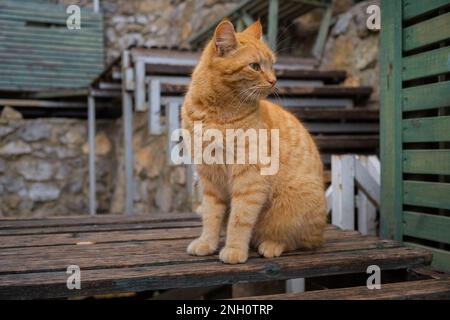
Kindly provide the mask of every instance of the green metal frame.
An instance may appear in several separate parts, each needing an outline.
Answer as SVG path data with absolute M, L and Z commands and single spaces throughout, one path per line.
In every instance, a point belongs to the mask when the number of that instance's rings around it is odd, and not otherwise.
M 312 55 L 317 58 L 321 58 L 324 47 L 329 28 L 332 22 L 333 3 L 329 0 L 244 0 L 234 9 L 226 13 L 226 15 L 219 18 L 215 21 L 189 38 L 188 42 L 195 46 L 198 40 L 205 36 L 207 34 L 211 34 L 216 26 L 222 19 L 227 18 L 235 22 L 237 31 L 242 31 L 244 27 L 249 25 L 255 21 L 253 17 L 247 12 L 246 8 L 251 5 L 256 1 L 262 2 L 267 1 L 267 34 L 263 36 L 273 50 L 277 50 L 277 41 L 279 22 L 280 7 L 281 1 L 288 1 L 300 3 L 311 6 L 323 8 L 325 9 L 325 13 L 321 23 L 314 47 L 312 51 Z
M 381 110 L 380 118 L 381 156 L 381 220 L 380 233 L 382 238 L 404 241 L 406 236 L 421 240 L 434 241 L 442 244 L 438 247 L 427 246 L 421 241 L 405 241 L 407 245 L 426 248 L 434 253 L 433 265 L 450 270 L 450 251 L 445 249 L 445 244 L 450 245 L 450 218 L 441 212 L 450 209 L 450 183 L 443 176 L 450 176 L 450 150 L 447 145 L 450 140 L 450 117 L 447 109 L 450 105 L 450 81 L 440 75 L 450 72 L 450 47 L 447 42 L 450 37 L 450 15 L 444 10 L 438 11 L 438 16 L 404 27 L 404 21 L 417 17 L 450 4 L 450 0 L 381 0 L 381 24 L 380 72 Z M 405 118 L 404 112 L 436 109 L 437 116 Z M 403 143 L 428 143 L 437 143 L 441 148 L 428 149 L 422 150 L 418 147 L 405 149 Z M 416 80 L 434 75 L 435 82 L 430 84 L 417 82 L 414 86 L 405 86 L 405 81 Z M 419 175 L 405 180 L 405 174 L 424 175 L 435 178 L 433 183 Z M 439 48 L 426 49 L 429 44 L 440 44 Z M 434 214 L 419 207 L 435 208 Z

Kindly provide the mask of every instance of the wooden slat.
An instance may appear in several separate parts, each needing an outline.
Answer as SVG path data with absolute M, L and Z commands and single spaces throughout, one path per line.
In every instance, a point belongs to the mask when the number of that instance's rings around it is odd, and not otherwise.
M 154 213 L 147 215 L 135 215 L 131 216 L 106 214 L 108 215 L 99 215 L 94 217 L 83 215 L 78 215 L 69 217 L 65 216 L 61 217 L 44 218 L 36 219 L 19 219 L 15 218 L 7 219 L 4 218 L 0 220 L 0 229 L 15 228 L 13 229 L 25 228 L 48 227 L 65 227 L 74 226 L 97 225 L 109 225 L 139 223 L 160 222 L 191 221 L 199 221 L 201 217 L 195 213 L 185 213 Z
M 53 42 L 45 41 L 45 39 L 41 41 L 37 39 L 29 39 L 14 37 L 8 37 L 0 35 L 0 49 L 4 50 L 7 48 L 16 47 L 31 46 L 37 49 L 56 50 L 76 51 L 80 52 L 99 53 L 103 52 L 103 47 L 100 41 L 96 44 L 89 43 L 84 41 L 79 41 L 79 46 L 76 45 L 77 41 L 66 40 L 64 44 L 62 42 L 60 46 L 58 42 Z
M 37 3 L 34 1 L 28 1 L 6 0 L 2 0 L 0 8 L 8 8 L 22 10 L 38 11 L 51 12 L 65 12 L 67 6 L 62 4 L 53 4 L 46 1 L 47 3 L 43 1 Z M 88 17 L 93 16 L 101 16 L 97 13 L 94 13 L 91 8 L 80 7 L 81 13 L 87 15 Z
M 402 90 L 403 100 L 403 111 L 410 111 L 421 110 L 445 107 L 450 106 L 450 81 L 446 81 L 437 83 L 436 83 L 408 88 Z
M 0 236 L 42 234 L 50 234 L 88 232 L 128 230 L 148 230 L 155 229 L 174 228 L 197 227 L 201 225 L 201 221 L 173 221 L 153 222 L 149 222 L 126 224 L 98 225 L 71 226 L 30 228 L 18 229 L 0 229 Z
M 417 238 L 430 240 L 445 243 L 450 244 L 450 217 L 434 215 L 416 212 L 404 212 L 403 216 L 404 222 L 404 234 L 410 236 Z
M 423 118 L 409 119 L 403 120 L 403 136 L 404 142 L 443 142 L 450 141 L 450 116 L 444 116 L 440 117 L 435 117 Z
M 381 33 L 380 60 L 380 157 L 383 168 L 381 172 L 381 194 L 380 223 L 380 234 L 382 238 L 401 239 L 401 232 L 402 186 L 401 182 L 402 176 L 401 164 L 402 134 L 399 124 L 402 119 L 402 81 L 401 77 L 402 65 L 402 1 L 381 0 L 382 13 L 381 18 L 381 25 L 386 26 Z
M 450 38 L 450 13 L 446 13 L 429 20 L 419 23 L 404 29 L 404 38 L 403 50 L 407 51 L 446 40 Z
M 450 65 L 448 59 L 450 55 L 450 46 L 430 51 L 407 57 L 403 59 L 403 71 L 402 73 L 403 81 L 411 80 L 424 77 L 433 76 L 445 73 L 450 71 Z
M 274 259 L 250 258 L 246 264 L 238 265 L 225 265 L 218 261 L 217 256 L 208 262 L 201 261 L 181 264 L 157 265 L 145 265 L 133 268 L 108 269 L 82 270 L 82 286 L 80 290 L 67 290 L 66 284 L 67 276 L 65 270 L 54 272 L 15 274 L 0 275 L 0 298 L 12 299 L 16 298 L 25 299 L 33 298 L 64 297 L 76 295 L 87 296 L 92 294 L 122 292 L 139 291 L 157 289 L 174 288 L 235 283 L 239 281 L 257 281 L 296 278 L 305 278 L 314 276 L 365 272 L 369 264 L 377 264 L 382 270 L 401 269 L 426 264 L 431 260 L 431 255 L 422 250 L 410 248 L 394 248 L 388 249 L 359 250 L 346 252 L 317 254 L 303 254 L 281 257 Z
M 198 257 L 188 255 L 185 250 L 194 237 L 164 240 L 159 239 L 143 241 L 125 242 L 118 242 L 72 245 L 66 245 L 39 247 L 13 248 L 5 248 L 0 251 L 0 257 L 3 261 L 0 265 L 0 273 L 11 273 L 51 271 L 63 270 L 74 261 L 84 270 L 102 268 L 122 268 L 137 267 L 142 265 L 171 264 L 194 262 L 204 262 L 218 259 L 218 255 Z M 314 254 L 345 252 L 357 250 L 384 249 L 398 247 L 399 243 L 381 241 L 374 237 L 366 237 L 358 236 L 340 238 L 339 234 L 327 237 L 325 245 L 321 248 L 314 251 Z M 303 251 L 285 253 L 284 256 L 296 256 L 311 255 L 313 252 Z M 249 253 L 251 258 L 258 258 L 258 253 L 253 250 Z M 198 228 L 196 237 L 200 235 Z M 101 259 L 98 258 L 101 251 Z M 223 239 L 221 246 L 225 243 Z
M 450 150 L 404 150 L 403 155 L 403 169 L 405 173 L 422 174 L 450 175 Z
M 289 107 L 289 111 L 303 120 L 335 120 L 339 119 L 346 120 L 379 120 L 379 109 L 365 109 L 362 111 L 359 109 L 335 108 L 319 108 Z
M 346 135 L 324 135 L 322 136 L 315 136 L 314 139 L 318 146 L 320 150 L 349 150 L 364 149 L 366 150 L 376 148 L 379 146 L 379 139 L 378 135 L 352 135 L 354 136 Z
M 406 20 L 425 14 L 429 12 L 450 4 L 450 0 L 404 0 L 403 4 L 404 8 L 403 13 L 403 19 Z
M 432 280 L 411 281 L 396 283 L 381 284 L 381 290 L 370 290 L 366 286 L 346 288 L 310 291 L 301 293 L 292 293 L 239 298 L 243 300 L 406 300 L 429 299 L 450 299 L 450 280 L 446 279 L 430 279 Z
M 0 23 L 2 20 L 9 21 L 18 21 L 31 22 L 50 23 L 59 25 L 66 26 L 67 15 L 64 17 L 50 17 L 35 15 L 14 14 L 9 14 L 0 10 Z M 100 23 L 96 21 L 87 21 L 81 23 L 91 29 L 103 30 Z
M 426 250 L 430 252 L 432 252 L 433 256 L 432 264 L 434 267 L 442 269 L 450 272 L 450 252 L 444 250 L 418 244 L 409 242 L 404 242 L 405 244 L 409 246 Z
M 413 181 L 403 181 L 404 197 L 404 204 L 428 207 L 446 209 L 450 209 L 450 184 L 442 183 L 429 182 Z

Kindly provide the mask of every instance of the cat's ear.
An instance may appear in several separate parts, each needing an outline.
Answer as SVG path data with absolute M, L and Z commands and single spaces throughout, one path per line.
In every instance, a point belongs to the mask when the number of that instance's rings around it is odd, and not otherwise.
M 254 37 L 259 40 L 261 39 L 262 35 L 262 26 L 259 19 L 257 21 L 253 23 L 244 30 L 243 33 L 250 35 Z
M 237 48 L 237 41 L 233 24 L 229 20 L 224 20 L 216 27 L 214 35 L 214 41 L 216 49 L 218 54 L 222 56 L 231 51 Z

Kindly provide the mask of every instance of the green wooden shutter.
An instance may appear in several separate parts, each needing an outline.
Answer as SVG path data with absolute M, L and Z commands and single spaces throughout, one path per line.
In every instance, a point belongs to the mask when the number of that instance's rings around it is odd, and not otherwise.
M 382 21 L 380 57 L 381 63 L 380 83 L 381 95 L 381 157 L 382 173 L 381 182 L 382 194 L 381 217 L 381 237 L 403 241 L 409 245 L 425 247 L 434 252 L 433 264 L 439 267 L 450 269 L 450 0 L 381 0 Z

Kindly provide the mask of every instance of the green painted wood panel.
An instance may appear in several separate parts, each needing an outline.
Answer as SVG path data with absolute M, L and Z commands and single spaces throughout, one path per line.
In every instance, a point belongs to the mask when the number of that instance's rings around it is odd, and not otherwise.
M 56 50 L 63 52 L 66 51 L 74 51 L 86 53 L 100 54 L 104 51 L 102 47 L 97 47 L 83 46 L 82 42 L 78 46 L 74 43 L 70 44 L 63 44 L 59 45 L 54 43 L 53 44 L 49 43 L 44 43 L 36 39 L 36 42 L 30 41 L 26 42 L 15 39 L 8 39 L 8 42 L 0 41 L 0 50 L 5 49 L 19 47 L 33 47 L 34 49 L 51 50 L 51 51 Z
M 403 59 L 403 73 L 402 73 L 404 81 L 411 80 L 424 77 L 432 76 L 442 74 L 450 71 L 450 47 L 446 47 L 434 50 L 411 56 L 407 57 Z
M 444 183 L 431 182 L 415 181 L 404 181 L 403 183 L 404 203 L 406 204 L 420 206 L 443 209 L 450 209 L 450 184 Z
M 72 30 L 68 33 L 67 28 L 46 28 L 31 26 L 26 26 L 23 24 L 8 23 L 5 21 L 0 21 L 0 33 L 7 32 L 14 35 L 27 34 L 40 35 L 45 36 L 62 35 L 66 36 L 70 34 L 71 37 L 76 37 L 100 39 L 102 34 L 98 32 L 98 30 L 87 28 L 82 28 L 78 30 Z
M 65 18 L 54 18 L 38 16 L 33 15 L 31 16 L 9 15 L 0 11 L 0 20 L 20 21 L 29 22 L 47 23 L 59 25 L 66 26 L 67 15 Z M 100 24 L 96 22 L 85 21 L 81 20 L 81 27 L 88 27 L 92 29 L 99 30 L 103 30 Z
M 450 252 L 444 250 L 418 244 L 409 242 L 403 242 L 408 246 L 419 248 L 430 251 L 434 254 L 433 255 L 432 266 L 445 270 L 450 271 Z
M 22 10 L 40 11 L 49 12 L 61 12 L 66 11 L 67 5 L 61 4 L 54 4 L 47 1 L 41 2 L 37 2 L 33 0 L 26 1 L 22 0 L 2 0 L 0 4 L 0 8 L 8 8 Z M 98 15 L 98 13 L 94 13 L 92 9 L 80 5 L 81 13 L 88 15 Z
M 450 13 L 445 13 L 447 14 L 440 15 L 432 19 L 416 24 L 404 29 L 403 46 L 403 50 L 407 51 L 411 50 L 428 45 L 444 41 L 450 38 Z
M 403 155 L 403 170 L 405 173 L 422 174 L 450 175 L 450 150 L 404 150 Z
M 403 221 L 404 219 L 404 234 L 410 236 L 422 239 L 424 239 L 450 244 L 450 217 L 429 214 L 414 212 L 404 212 Z
M 58 40 L 72 40 L 96 43 L 97 44 L 103 42 L 103 35 L 100 33 L 90 33 L 82 32 L 84 29 L 68 31 L 67 29 L 53 28 L 42 28 L 42 30 L 38 30 L 37 31 L 35 27 L 34 30 L 30 30 L 30 28 L 20 28 L 2 27 L 0 25 L 0 36 L 7 36 L 16 38 L 16 37 L 28 39 L 31 38 L 38 38 L 41 40 L 53 41 L 57 39 Z
M 380 83 L 381 97 L 380 120 L 381 192 L 382 203 L 381 201 L 380 231 L 381 237 L 398 240 L 402 239 L 402 185 L 402 128 L 398 125 L 402 120 L 402 81 L 401 77 L 402 67 L 402 1 L 381 0 L 382 9 L 381 22 L 383 26 L 381 34 L 380 65 Z
M 403 120 L 403 142 L 446 142 L 450 141 L 450 116 L 443 116 L 439 117 L 421 118 Z
M 66 12 L 66 8 L 63 8 L 63 10 L 55 10 L 45 11 L 41 9 L 35 10 L 24 8 L 16 8 L 18 7 L 13 8 L 8 6 L 4 7 L 0 6 L 0 13 L 5 14 L 12 16 L 27 17 L 33 16 L 38 17 L 43 17 L 53 19 L 60 19 L 65 21 L 69 15 Z M 81 11 L 81 17 L 82 21 L 87 22 L 98 24 L 100 23 L 102 19 L 100 15 L 85 11 Z
M 429 12 L 437 9 L 446 5 L 450 4 L 450 0 L 404 0 L 404 8 L 403 19 L 406 20 L 410 19 Z
M 439 108 L 450 106 L 450 81 L 435 83 L 413 87 L 403 89 L 402 93 L 403 99 L 403 111 L 412 111 Z

